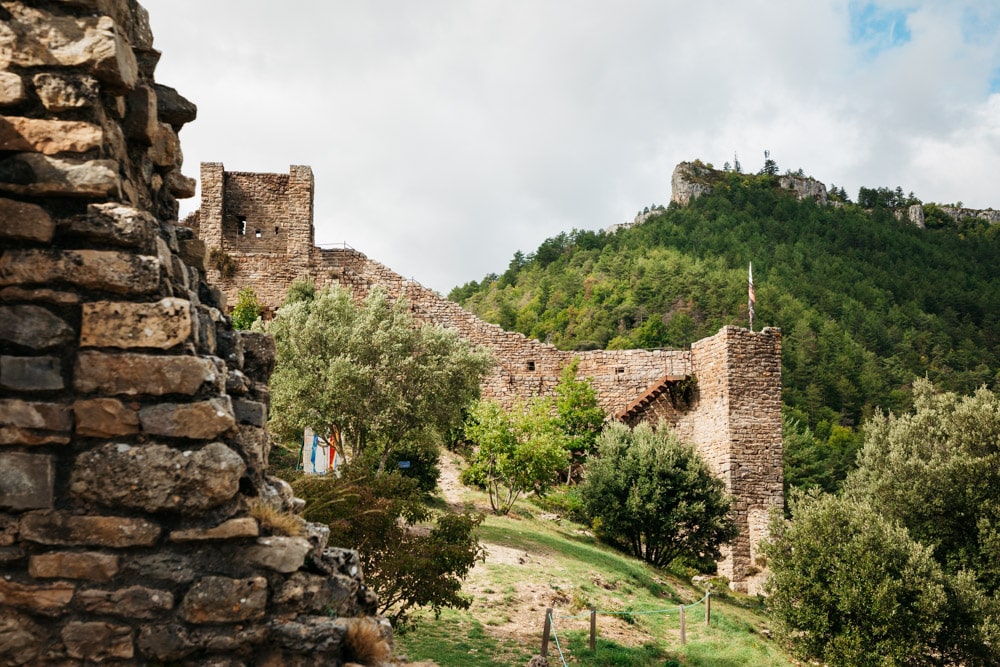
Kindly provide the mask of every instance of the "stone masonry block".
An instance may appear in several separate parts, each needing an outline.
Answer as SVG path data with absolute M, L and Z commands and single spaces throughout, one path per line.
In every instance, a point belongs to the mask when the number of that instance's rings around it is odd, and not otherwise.
M 25 87 L 21 76 L 13 72 L 4 71 L 0 73 L 0 105 L 4 105 L 15 104 L 25 99 Z
M 0 301 L 26 301 L 56 305 L 76 305 L 81 301 L 78 293 L 43 288 L 37 289 L 24 289 L 18 286 L 13 286 L 0 289 Z
M 25 428 L 61 432 L 68 432 L 72 427 L 72 416 L 68 404 L 43 402 L 34 402 L 15 399 L 0 399 L 0 424 Z
M 243 552 L 243 556 L 253 565 L 288 574 L 296 571 L 304 564 L 306 556 L 311 552 L 312 546 L 308 539 L 301 537 L 291 537 L 271 536 L 258 538 L 257 543 L 246 548 Z
M 63 628 L 61 634 L 67 653 L 70 657 L 96 663 L 117 659 L 130 659 L 134 657 L 134 649 L 133 632 L 130 626 L 113 624 L 105 622 L 84 622 L 72 621 Z
M 131 140 L 140 142 L 145 145 L 150 145 L 157 130 L 157 98 L 153 88 L 145 84 L 138 84 L 126 97 L 127 110 L 123 125 L 125 136 Z
M 159 119 L 177 128 L 196 119 L 197 114 L 197 106 L 178 93 L 176 89 L 160 84 L 154 84 L 158 106 L 157 110 Z
M 247 579 L 233 579 L 215 576 L 203 578 L 194 584 L 185 596 L 180 607 L 180 617 L 189 623 L 201 624 L 206 623 L 236 623 L 256 619 L 263 617 L 267 601 L 267 580 L 262 577 Z
M 115 251 L 85 250 L 7 250 L 0 257 L 0 286 L 15 285 L 42 285 L 49 286 L 53 283 L 65 283 L 86 289 L 103 290 L 120 294 L 148 294 L 159 288 L 160 270 L 159 260 L 153 257 Z
M 156 129 L 153 136 L 149 155 L 157 167 L 179 167 L 183 160 L 179 138 L 171 126 L 165 123 L 157 123 Z
M 96 552 L 54 552 L 34 554 L 30 557 L 28 570 L 31 577 L 38 578 L 81 579 L 95 581 L 107 581 L 111 579 L 119 572 L 119 555 Z
M 138 76 L 138 64 L 132 49 L 110 16 L 98 16 L 82 18 L 54 15 L 43 9 L 30 6 L 20 5 L 5 22 L 7 28 L 0 38 L 0 50 L 8 50 L 12 64 L 22 67 L 84 67 L 101 81 L 109 92 L 125 92 L 134 86 Z
M 35 153 L 25 152 L 0 160 L 0 190 L 23 196 L 63 196 L 93 198 L 117 197 L 120 185 L 117 161 L 108 159 L 83 160 L 65 157 L 56 157 Z
M 4 637 L 4 641 L 0 645 L 0 664 L 13 665 L 30 665 L 37 664 L 45 650 L 53 642 L 49 630 L 33 620 L 28 615 L 16 612 L 11 607 L 0 611 L 0 637 Z
M 215 540 L 224 540 L 254 537 L 259 537 L 259 526 L 257 520 L 251 517 L 240 517 L 231 519 L 210 528 L 196 528 L 177 530 L 170 533 L 169 538 L 170 542 L 195 542 Z
M 28 118 L 12 116 L 1 116 L 0 121 L 0 151 L 36 152 L 53 155 L 65 152 L 83 153 L 100 147 L 103 141 L 103 132 L 100 127 L 91 123 Z
M 30 392 L 58 390 L 63 388 L 65 383 L 62 374 L 62 368 L 60 358 L 52 356 L 26 357 L 0 356 L 0 388 Z
M 57 112 L 77 108 L 83 108 L 93 106 L 98 99 L 99 93 L 99 86 L 97 81 L 92 77 L 84 75 L 64 74 L 45 72 L 34 75 L 33 80 L 35 90 L 40 100 L 47 110 Z
M 78 591 L 74 600 L 75 604 L 89 612 L 126 618 L 152 619 L 172 609 L 176 600 L 170 591 L 150 588 L 136 585 L 127 588 L 115 590 L 101 590 L 95 589 Z
M 132 353 L 111 354 L 85 350 L 78 355 L 75 373 L 75 388 L 82 393 L 99 392 L 112 395 L 161 395 L 174 394 L 193 395 L 206 385 L 215 385 L 223 382 L 214 363 L 208 359 L 190 356 L 163 356 Z
M 0 238 L 32 241 L 46 244 L 52 240 L 55 229 L 55 224 L 47 212 L 41 207 L 35 204 L 0 198 Z
M 186 342 L 192 334 L 190 301 L 169 297 L 153 303 L 116 302 L 103 301 L 83 304 L 80 343 L 82 347 L 152 348 L 167 349 Z
M 46 585 L 26 585 L 0 578 L 0 607 L 13 607 L 48 616 L 53 616 L 63 613 L 65 609 L 72 599 L 75 589 L 74 584 L 62 582 Z
M 239 455 L 222 443 L 216 441 L 196 451 L 184 451 L 160 444 L 129 445 L 122 443 L 109 443 L 90 450 L 78 456 L 70 478 L 69 492 L 78 500 L 117 509 L 128 508 L 151 512 L 179 512 L 196 515 L 230 500 L 239 492 L 239 482 L 246 467 Z
M 75 338 L 75 330 L 64 320 L 47 309 L 39 306 L 29 305 L 0 306 L 0 342 L 8 342 L 35 350 L 43 350 L 67 344 Z
M 40 511 L 26 514 L 21 522 L 20 535 L 23 540 L 40 544 L 70 546 L 95 546 L 115 548 L 137 547 L 147 547 L 156 544 L 162 532 L 162 528 L 148 519 L 110 516 L 90 515 L 74 515 L 60 511 Z
M 76 433 L 81 436 L 100 437 L 111 437 L 139 433 L 139 419 L 137 407 L 126 406 L 123 402 L 112 398 L 97 398 L 86 400 L 79 400 L 74 403 L 73 408 L 76 424 Z
M 170 193 L 177 199 L 186 199 L 194 197 L 196 193 L 197 181 L 193 178 L 185 176 L 178 169 L 174 169 L 166 173 L 164 178 L 166 186 Z M 202 271 L 206 270 L 202 267 Z
M 207 252 L 204 242 L 199 239 L 179 239 L 180 257 L 185 263 L 203 272 L 207 270 L 206 261 Z
M 60 231 L 63 235 L 81 237 L 90 240 L 136 249 L 142 253 L 151 254 L 155 246 L 154 240 L 159 223 L 152 214 L 130 206 L 113 202 L 88 205 L 86 214 L 74 217 L 60 223 Z
M 55 475 L 53 457 L 48 455 L 0 451 L 0 507 L 18 510 L 51 508 L 53 504 Z
M 189 403 L 162 403 L 145 407 L 139 411 L 139 419 L 143 431 L 150 434 L 171 437 L 179 437 L 195 439 L 209 439 L 219 436 L 232 428 L 236 424 L 232 404 L 228 395 L 204 401 Z
M 57 403 L 33 402 L 14 399 L 0 399 L 0 445 L 22 445 L 65 444 L 69 442 L 72 428 L 72 415 L 67 405 Z
M 267 406 L 259 402 L 236 398 L 232 402 L 236 420 L 241 424 L 246 424 L 263 428 L 267 421 Z

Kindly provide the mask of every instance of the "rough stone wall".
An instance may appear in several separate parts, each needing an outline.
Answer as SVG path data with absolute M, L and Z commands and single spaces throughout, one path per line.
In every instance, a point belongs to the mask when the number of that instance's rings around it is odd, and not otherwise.
M 722 479 L 735 499 L 734 514 L 741 533 L 726 550 L 719 565 L 720 573 L 729 578 L 735 588 L 751 594 L 762 592 L 764 565 L 759 552 L 760 545 L 767 539 L 770 511 L 783 505 L 783 476 L 782 472 L 780 330 L 768 327 L 758 333 L 727 325 L 716 335 L 691 344 L 691 370 L 697 382 L 688 402 L 679 401 L 668 392 L 660 393 L 650 404 L 627 414 L 626 421 L 633 424 L 643 421 L 655 423 L 662 418 L 676 428 L 682 438 L 693 442 L 714 473 Z
M 327 530 L 293 516 L 302 507 L 286 483 L 266 476 L 268 381 L 274 362 L 274 342 L 266 335 L 234 332 L 224 314 L 224 296 L 206 279 L 205 244 L 176 223 L 176 197 L 194 194 L 191 180 L 181 176 L 177 130 L 194 116 L 194 105 L 152 79 L 157 57 L 144 10 L 131 0 L 100 0 L 33 4 L 4 0 L 0 10 L 0 665 L 188 664 L 229 666 L 343 664 L 343 639 L 352 616 L 371 611 L 374 600 L 362 584 L 356 552 L 326 547 Z M 287 516 L 293 535 L 274 534 L 262 510 Z
M 225 292 L 231 304 L 242 287 L 251 286 L 269 309 L 277 309 L 291 284 L 298 277 L 310 277 L 319 289 L 336 283 L 347 288 L 360 300 L 374 287 L 384 289 L 391 298 L 404 298 L 410 303 L 416 320 L 455 329 L 467 340 L 490 349 L 498 363 L 482 384 L 482 394 L 508 405 L 518 399 L 551 393 L 558 382 L 562 370 L 575 356 L 580 359 L 580 376 L 591 378 L 603 407 L 612 412 L 636 397 L 665 372 L 686 373 L 689 363 L 688 352 L 673 350 L 638 350 L 567 352 L 482 320 L 447 299 L 350 248 L 323 249 L 311 246 L 309 251 L 298 255 L 274 253 L 244 253 L 230 247 L 238 268 L 233 276 L 227 278 L 210 266 L 209 275 Z M 213 242 L 226 245 L 206 222 L 221 219 L 219 211 L 230 210 L 230 204 L 220 206 L 211 194 L 210 202 L 191 222 L 197 221 L 199 235 L 210 249 Z M 311 218 L 289 229 L 289 235 L 312 239 Z M 206 173 L 219 182 L 215 162 L 202 167 L 203 179 Z

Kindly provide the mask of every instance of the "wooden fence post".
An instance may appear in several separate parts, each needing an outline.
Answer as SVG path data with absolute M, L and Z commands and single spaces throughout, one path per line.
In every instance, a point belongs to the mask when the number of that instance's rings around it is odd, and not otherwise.
M 682 604 L 679 607 L 680 631 L 680 641 L 681 645 L 686 645 L 686 636 L 685 613 L 685 608 Z
M 590 649 L 592 652 L 596 650 L 596 610 L 591 609 L 590 618 Z
M 552 608 L 547 608 L 545 612 L 541 650 L 541 656 L 547 657 L 548 653 L 548 647 L 551 628 L 551 620 Z
M 705 603 L 705 625 L 708 626 L 710 625 L 711 615 L 711 595 L 710 590 L 706 592 Z

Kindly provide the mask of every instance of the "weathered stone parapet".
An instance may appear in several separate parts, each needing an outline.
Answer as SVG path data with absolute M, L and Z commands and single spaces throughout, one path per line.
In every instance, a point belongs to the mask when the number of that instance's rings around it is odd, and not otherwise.
M 176 196 L 193 194 L 193 183 L 179 172 L 182 158 L 177 131 L 195 115 L 194 104 L 151 79 L 157 59 L 145 11 L 133 0 L 31 3 L 10 0 L 0 11 L 0 338 L 0 665 L 144 665 L 161 663 L 251 665 L 266 651 L 271 664 L 341 664 L 341 627 L 326 614 L 371 614 L 376 602 L 362 583 L 360 571 L 342 571 L 351 553 L 325 548 L 328 531 L 297 519 L 307 537 L 271 535 L 250 515 L 253 502 L 290 515 L 302 509 L 285 482 L 267 477 L 268 379 L 274 367 L 274 342 L 265 335 L 235 332 L 225 314 L 225 296 L 208 280 L 205 244 L 176 223 Z M 314 629 L 312 643 L 289 645 L 283 622 Z M 311 200 L 311 171 L 297 167 L 288 186 Z

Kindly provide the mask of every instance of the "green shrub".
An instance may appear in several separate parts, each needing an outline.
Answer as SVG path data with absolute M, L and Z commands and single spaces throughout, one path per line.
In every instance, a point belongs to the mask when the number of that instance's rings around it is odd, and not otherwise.
M 590 459 L 580 491 L 585 511 L 593 521 L 595 532 L 602 540 L 654 565 L 664 567 L 680 556 L 717 559 L 720 547 L 738 534 L 735 522 L 728 516 L 731 502 L 722 482 L 711 473 L 692 447 L 680 442 L 672 432 L 662 426 L 657 432 L 644 423 L 632 429 L 623 424 L 613 422 L 602 432 L 597 441 L 598 455 Z
M 265 306 L 259 299 L 253 288 L 245 287 L 239 290 L 236 303 L 233 308 L 232 315 L 232 323 L 234 328 L 238 330 L 249 330 L 253 324 L 263 313 Z
M 485 553 L 475 534 L 475 529 L 483 520 L 482 515 L 469 513 L 431 512 L 422 502 L 423 495 L 416 479 L 408 478 L 395 472 L 376 474 L 365 465 L 349 464 L 343 468 L 339 479 L 331 476 L 308 476 L 299 478 L 293 484 L 296 494 L 308 501 L 304 516 L 308 520 L 323 523 L 330 527 L 330 544 L 350 545 L 358 550 L 366 583 L 379 597 L 378 612 L 390 618 L 394 624 L 404 621 L 409 611 L 416 607 L 429 607 L 437 613 L 444 607 L 468 608 L 471 600 L 461 595 L 462 580 Z
M 949 618 L 949 582 L 929 550 L 913 540 L 905 528 L 887 520 L 866 503 L 813 492 L 792 500 L 793 520 L 789 524 L 778 520 L 772 524 L 773 541 L 765 548 L 771 567 L 768 604 L 779 631 L 799 656 L 846 667 L 868 665 L 936 665 L 942 652 L 941 633 Z

